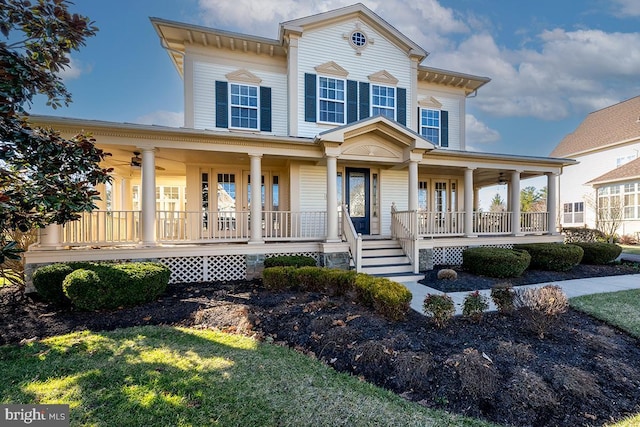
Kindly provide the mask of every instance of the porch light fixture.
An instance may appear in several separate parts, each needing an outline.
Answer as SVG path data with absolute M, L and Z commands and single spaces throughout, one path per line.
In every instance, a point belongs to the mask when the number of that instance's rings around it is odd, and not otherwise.
M 506 185 L 507 183 L 507 181 L 504 176 L 503 172 L 500 172 L 498 182 L 499 185 Z

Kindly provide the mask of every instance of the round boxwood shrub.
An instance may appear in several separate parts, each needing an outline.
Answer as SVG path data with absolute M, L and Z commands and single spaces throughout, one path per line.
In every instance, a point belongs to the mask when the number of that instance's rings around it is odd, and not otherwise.
M 531 261 L 530 268 L 535 269 L 549 271 L 568 271 L 581 262 L 584 252 L 580 247 L 573 244 L 547 243 L 534 243 L 530 244 L 520 244 L 514 245 L 514 249 L 526 250 L 531 256 Z
M 525 251 L 507 249 L 490 247 L 478 247 L 476 248 L 469 248 L 463 251 L 463 262 L 462 267 L 471 273 L 486 276 L 500 278 L 516 277 L 521 276 L 529 265 L 532 257 Z
M 33 273 L 32 279 L 33 284 L 38 294 L 46 301 L 56 303 L 60 303 L 68 301 L 63 291 L 63 282 L 66 276 L 74 270 L 69 264 L 56 263 L 40 267 Z
M 581 263 L 586 264 L 590 264 L 601 265 L 613 262 L 621 253 L 622 249 L 619 245 L 599 242 L 578 242 L 572 244 L 579 246 L 583 249 L 584 253 Z
M 93 310 L 101 308 L 106 304 L 110 293 L 107 288 L 108 284 L 101 281 L 97 273 L 91 270 L 83 269 L 78 269 L 69 273 L 65 278 L 63 282 L 63 289 L 65 294 L 73 303 L 76 307 L 85 310 Z
M 128 306 L 133 306 L 154 300 L 166 290 L 170 277 L 170 270 L 162 264 L 149 262 L 114 264 L 105 263 L 87 264 L 85 268 L 76 270 L 68 275 L 63 284 L 63 289 L 65 294 L 76 307 L 86 310 L 107 309 Z M 74 274 L 78 271 L 90 271 L 95 274 L 82 273 Z
M 313 267 L 317 266 L 317 262 L 313 257 L 307 256 L 276 256 L 274 257 L 266 258 L 264 262 L 264 267 L 266 268 L 279 266 L 284 267 L 298 267 L 309 266 Z

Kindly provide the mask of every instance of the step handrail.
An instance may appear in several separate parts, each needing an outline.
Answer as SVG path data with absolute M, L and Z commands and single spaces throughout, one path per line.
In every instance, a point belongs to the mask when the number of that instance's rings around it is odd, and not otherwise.
M 342 204 L 342 226 L 344 239 L 349 243 L 350 253 L 353 260 L 356 272 L 360 273 L 362 270 L 362 235 L 356 232 L 355 227 L 350 217 L 347 204 Z

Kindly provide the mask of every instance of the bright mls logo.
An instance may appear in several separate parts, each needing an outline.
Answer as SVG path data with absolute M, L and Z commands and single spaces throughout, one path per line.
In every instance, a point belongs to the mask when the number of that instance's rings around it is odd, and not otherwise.
M 11 405 L 0 405 L 0 421 L 2 426 L 15 426 L 22 425 L 56 427 L 69 427 L 69 405 L 19 405 L 13 404 Z

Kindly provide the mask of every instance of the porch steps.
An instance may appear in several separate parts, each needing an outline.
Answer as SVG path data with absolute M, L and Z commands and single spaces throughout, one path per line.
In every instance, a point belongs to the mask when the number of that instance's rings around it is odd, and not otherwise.
M 404 253 L 399 243 L 395 240 L 364 240 L 362 250 L 362 272 L 375 276 L 388 278 L 397 282 L 421 280 L 425 276 L 421 274 L 414 274 L 409 258 Z

